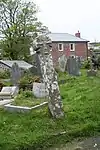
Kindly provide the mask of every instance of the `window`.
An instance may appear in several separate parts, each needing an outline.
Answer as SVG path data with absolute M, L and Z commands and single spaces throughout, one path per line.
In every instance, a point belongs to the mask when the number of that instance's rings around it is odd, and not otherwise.
M 71 43 L 70 46 L 70 51 L 75 51 L 75 44 Z
M 63 44 L 61 43 L 58 44 L 58 49 L 59 51 L 63 51 Z

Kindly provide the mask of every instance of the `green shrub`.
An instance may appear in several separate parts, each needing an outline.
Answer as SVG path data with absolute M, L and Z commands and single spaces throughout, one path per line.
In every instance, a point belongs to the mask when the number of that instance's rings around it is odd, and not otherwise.
M 90 67 L 90 60 L 87 60 L 83 62 L 82 68 L 87 69 L 91 68 Z
M 33 76 L 29 75 L 31 76 L 27 75 L 24 75 L 21 79 L 20 77 L 19 84 L 20 88 L 24 89 L 28 89 L 33 88 L 29 86 L 32 85 L 33 82 L 40 82 L 40 77 L 38 76 Z
M 26 98 L 33 97 L 33 95 L 32 91 L 28 90 L 22 91 L 24 90 L 20 90 L 20 92 L 19 97 L 22 98 Z
M 0 79 L 6 79 L 10 78 L 10 71 L 4 71 L 0 72 Z

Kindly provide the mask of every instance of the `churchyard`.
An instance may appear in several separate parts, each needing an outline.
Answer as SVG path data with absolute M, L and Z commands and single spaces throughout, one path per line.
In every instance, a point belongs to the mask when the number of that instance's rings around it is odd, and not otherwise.
M 1 99 L 0 118 L 0 149 L 9 150 L 15 150 L 20 149 L 18 150 L 24 149 L 22 150 L 31 149 L 42 149 L 44 150 L 50 147 L 55 147 L 61 144 L 65 144 L 69 142 L 78 137 L 80 139 L 85 137 L 97 135 L 99 134 L 100 118 L 100 106 L 99 108 L 100 102 L 100 75 L 98 71 L 96 76 L 87 76 L 87 69 L 81 69 L 80 65 L 75 60 L 69 61 L 68 59 L 70 65 L 66 68 L 70 70 L 65 70 L 61 71 L 57 68 L 56 70 L 58 79 L 58 83 L 60 91 L 61 98 L 63 106 L 62 105 L 64 116 L 57 118 L 50 113 L 50 109 L 48 110 L 49 105 L 48 104 L 49 100 L 48 99 L 48 94 L 43 83 L 41 84 L 41 79 L 37 76 L 32 76 L 27 73 L 20 79 L 20 72 L 17 65 L 13 69 L 13 73 L 11 73 L 9 80 L 3 80 L 6 87 L 14 87 L 18 86 L 19 88 L 15 90 L 14 95 L 10 95 L 12 101 L 9 102 L 9 97 L 3 105 L 2 102 L 5 98 Z M 35 89 L 33 93 L 33 83 L 40 85 L 40 88 Z M 9 95 L 9 90 L 4 94 L 5 88 L 2 95 L 0 93 L 0 97 Z M 16 73 L 17 70 L 17 78 L 14 78 Z M 71 68 L 69 67 L 71 64 Z M 1 91 L 2 93 L 2 88 Z

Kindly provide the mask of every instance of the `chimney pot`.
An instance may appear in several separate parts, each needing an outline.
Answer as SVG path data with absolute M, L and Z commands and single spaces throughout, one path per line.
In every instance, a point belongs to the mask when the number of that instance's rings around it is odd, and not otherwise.
M 75 33 L 75 36 L 80 38 L 80 34 L 79 29 L 77 33 Z

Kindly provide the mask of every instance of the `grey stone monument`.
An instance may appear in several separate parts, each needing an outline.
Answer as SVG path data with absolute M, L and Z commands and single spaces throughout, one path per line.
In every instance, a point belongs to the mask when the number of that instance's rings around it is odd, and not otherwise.
M 58 61 L 59 65 L 59 67 L 60 71 L 65 72 L 66 70 L 67 57 L 65 55 L 61 55 L 63 56 L 59 57 Z
M 75 76 L 79 76 L 81 74 L 80 71 L 79 63 L 76 58 L 69 57 L 67 61 L 67 70 L 69 74 Z
M 81 68 L 81 58 L 79 56 L 77 59 L 79 67 L 80 70 Z
M 18 85 L 18 82 L 21 76 L 21 71 L 17 63 L 15 63 L 12 65 L 11 72 L 11 81 L 13 85 Z
M 64 116 L 63 110 L 62 107 L 62 102 L 60 94 L 60 92 L 57 79 L 57 75 L 55 70 L 53 66 L 53 62 L 52 57 L 50 53 L 50 45 L 46 44 L 48 43 L 43 42 L 43 44 L 40 49 L 38 53 L 38 55 L 40 63 L 41 71 L 43 79 L 44 84 L 45 82 L 47 92 L 49 93 L 48 100 L 48 105 L 51 115 L 55 118 L 60 118 Z

